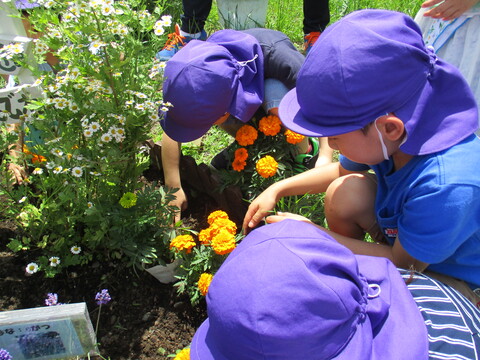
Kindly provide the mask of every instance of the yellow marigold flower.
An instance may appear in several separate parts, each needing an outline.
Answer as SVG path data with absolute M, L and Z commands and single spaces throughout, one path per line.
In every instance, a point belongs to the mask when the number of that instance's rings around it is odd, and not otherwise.
M 232 163 L 232 169 L 238 172 L 243 171 L 247 164 L 246 161 L 242 160 L 236 158 Z
M 223 219 L 229 219 L 228 215 L 225 211 L 219 210 L 215 211 L 212 211 L 214 212 L 210 213 L 207 219 L 208 224 L 211 225 L 218 219 L 222 218 Z
M 211 224 L 210 228 L 211 227 L 213 232 L 212 236 L 215 236 L 216 232 L 220 230 L 225 230 L 233 235 L 235 235 L 237 231 L 237 228 L 236 223 L 228 219 L 222 218 L 218 218 Z
M 286 141 L 291 144 L 296 144 L 302 141 L 305 137 L 305 136 L 294 132 L 290 130 L 286 130 L 285 133 Z
M 129 208 L 136 205 L 137 199 L 137 195 L 131 192 L 126 192 L 121 198 L 119 201 L 120 205 L 125 208 Z
M 190 253 L 192 248 L 196 245 L 194 238 L 190 235 L 180 235 L 176 237 L 170 242 L 170 248 L 171 250 L 174 246 L 177 250 L 177 252 L 179 251 L 186 250 L 186 253 Z
M 211 274 L 206 273 L 202 273 L 198 281 L 197 285 L 199 289 L 202 296 L 206 296 L 208 289 L 213 278 L 213 275 Z
M 185 348 L 176 354 L 174 360 L 190 360 L 190 348 Z
M 212 239 L 211 244 L 212 248 L 216 254 L 220 255 L 224 255 L 229 253 L 233 251 L 236 246 L 235 236 L 227 230 L 221 229 Z
M 210 245 L 211 240 L 213 236 L 212 231 L 213 230 L 210 226 L 209 228 L 201 230 L 198 235 L 198 238 L 201 244 L 206 245 Z
M 244 148 L 240 148 L 236 150 L 234 154 L 235 158 L 235 160 L 246 161 L 248 157 L 248 151 Z
M 32 154 L 29 150 L 27 146 L 24 144 L 23 145 L 23 152 L 28 155 L 31 154 Z
M 259 121 L 259 125 L 258 129 L 266 135 L 269 136 L 274 136 L 278 134 L 280 132 L 281 128 L 281 122 L 280 120 L 277 116 L 271 115 L 264 117 Z
M 254 143 L 258 136 L 258 132 L 257 131 L 253 126 L 249 125 L 243 125 L 237 132 L 235 138 L 238 143 L 242 146 L 246 146 L 254 144 Z
M 256 169 L 259 174 L 260 175 L 265 178 L 273 177 L 276 173 L 278 168 L 278 164 L 275 159 L 271 156 L 267 155 L 259 160 L 256 164 Z

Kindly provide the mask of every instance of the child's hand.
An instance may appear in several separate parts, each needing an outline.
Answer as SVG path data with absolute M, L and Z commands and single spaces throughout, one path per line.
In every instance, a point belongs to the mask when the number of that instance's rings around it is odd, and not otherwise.
M 178 191 L 174 193 L 175 199 L 171 201 L 169 205 L 175 206 L 179 209 L 175 213 L 174 219 L 174 223 L 176 223 L 181 220 L 181 211 L 187 210 L 186 209 L 188 205 L 187 199 L 185 194 L 183 188 L 179 188 L 179 190 Z
M 274 223 L 289 219 L 305 222 L 313 224 L 312 221 L 305 217 L 300 215 L 287 212 L 277 212 L 277 214 L 276 215 L 272 215 L 265 218 L 266 223 Z
M 455 19 L 462 15 L 466 11 L 478 3 L 479 0 L 426 0 L 421 6 L 423 8 L 435 6 L 424 13 L 424 16 L 432 17 L 432 18 L 445 20 L 446 21 Z M 441 5 L 434 6 L 438 4 Z
M 249 230 L 254 228 L 263 220 L 265 216 L 272 212 L 278 200 L 275 191 L 270 187 L 260 194 L 250 205 L 244 218 L 243 225 L 242 227 L 244 234 L 247 234 Z

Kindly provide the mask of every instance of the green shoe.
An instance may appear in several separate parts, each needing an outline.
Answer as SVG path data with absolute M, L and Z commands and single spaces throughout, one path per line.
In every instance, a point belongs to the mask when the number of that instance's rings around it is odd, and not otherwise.
M 294 169 L 295 173 L 301 173 L 310 169 L 314 168 L 319 154 L 319 142 L 317 138 L 309 137 L 309 143 L 311 144 L 312 148 L 310 152 L 306 154 L 299 154 L 295 156 L 294 161 L 295 162 Z

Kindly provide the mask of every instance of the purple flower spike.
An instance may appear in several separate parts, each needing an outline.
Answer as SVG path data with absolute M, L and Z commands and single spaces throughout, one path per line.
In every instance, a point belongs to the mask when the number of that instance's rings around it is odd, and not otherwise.
M 2 348 L 0 348 L 0 360 L 11 360 L 13 359 L 9 352 L 6 350 Z
M 49 293 L 48 292 L 47 297 L 45 300 L 45 305 L 50 306 L 60 305 L 58 303 L 58 295 L 55 293 Z
M 97 293 L 95 297 L 95 299 L 97 303 L 97 305 L 104 305 L 111 301 L 111 298 L 108 292 L 108 289 L 103 289 L 102 291 Z

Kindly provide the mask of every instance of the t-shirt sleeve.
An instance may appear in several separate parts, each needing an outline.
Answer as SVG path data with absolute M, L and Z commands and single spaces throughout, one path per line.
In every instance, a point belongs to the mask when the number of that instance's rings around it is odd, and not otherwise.
M 369 166 L 365 164 L 358 163 L 351 160 L 340 154 L 339 159 L 340 165 L 345 169 L 351 171 L 366 171 L 370 169 L 370 166 Z

